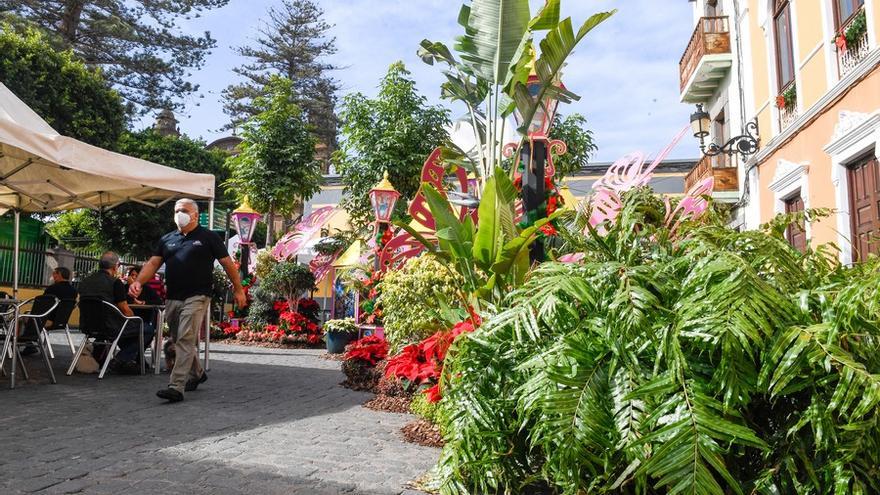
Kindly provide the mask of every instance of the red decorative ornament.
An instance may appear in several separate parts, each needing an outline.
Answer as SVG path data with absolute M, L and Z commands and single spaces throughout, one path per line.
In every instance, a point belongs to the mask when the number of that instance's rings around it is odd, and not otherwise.
M 408 259 L 419 255 L 425 248 L 407 232 L 401 232 L 384 243 L 380 253 L 380 265 L 382 270 L 398 267 Z M 444 180 L 447 172 L 441 157 L 441 149 L 437 148 L 431 154 L 423 166 L 421 177 L 421 182 L 430 184 L 443 195 L 445 189 Z M 409 207 L 408 212 L 415 222 L 423 227 L 423 235 L 428 239 L 433 239 L 436 226 L 435 221 L 423 193 L 420 189 Z M 458 167 L 455 172 L 456 179 L 463 192 L 467 193 L 470 187 L 465 169 Z M 463 220 L 469 213 L 467 208 L 462 208 L 459 212 L 459 219 Z M 475 223 L 477 222 L 477 210 L 472 210 L 470 214 Z

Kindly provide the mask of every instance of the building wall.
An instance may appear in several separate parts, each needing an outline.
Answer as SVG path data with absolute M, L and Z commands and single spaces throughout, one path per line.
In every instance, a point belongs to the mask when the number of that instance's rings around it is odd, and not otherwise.
M 877 63 L 880 44 L 876 28 L 880 23 L 879 0 L 866 0 L 865 9 L 868 22 L 869 54 L 853 72 L 861 77 L 840 77 L 838 69 L 838 54 L 833 42 L 835 34 L 833 0 L 791 0 L 798 107 L 799 119 L 786 128 L 781 127 L 775 100 L 777 95 L 775 42 L 772 9 L 773 0 L 748 0 L 749 48 L 752 60 L 748 70 L 755 100 L 750 111 L 759 121 L 762 150 L 750 161 L 756 168 L 758 189 L 753 196 L 749 208 L 754 209 L 761 222 L 767 222 L 780 212 L 784 198 L 800 189 L 806 208 L 830 208 L 836 212 L 831 216 L 807 226 L 807 234 L 813 245 L 833 242 L 841 246 L 843 261 L 850 261 L 848 241 L 848 200 L 841 192 L 846 180 L 841 154 L 830 150 L 836 140 L 847 133 L 854 124 L 880 112 L 880 68 Z M 859 147 L 880 140 L 880 125 L 875 138 L 867 137 Z
M 800 132 L 788 143 L 769 156 L 760 166 L 759 179 L 761 189 L 769 191 L 770 184 L 777 175 L 777 171 L 784 162 L 809 164 L 807 175 L 808 196 L 804 197 L 805 203 L 809 208 L 831 208 L 839 212 L 848 210 L 848 204 L 838 204 L 833 177 L 832 159 L 824 149 L 832 139 L 842 111 L 864 113 L 870 113 L 880 108 L 880 70 L 875 70 L 869 78 L 855 87 L 836 104 L 832 106 L 810 125 Z M 835 213 L 830 217 L 811 225 L 811 237 L 814 244 L 838 243 L 838 232 L 837 225 L 839 213 Z M 778 213 L 774 194 L 766 194 L 760 204 L 762 221 L 768 221 Z

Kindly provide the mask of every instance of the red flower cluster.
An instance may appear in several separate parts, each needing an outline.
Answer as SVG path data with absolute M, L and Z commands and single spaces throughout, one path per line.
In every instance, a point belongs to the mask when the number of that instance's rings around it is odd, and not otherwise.
M 548 223 L 544 225 L 539 229 L 541 233 L 542 233 L 546 236 L 551 237 L 557 235 L 558 232 L 552 224 L 553 223 Z
M 840 33 L 835 39 L 835 43 L 837 47 L 841 52 L 845 52 L 848 49 L 846 37 L 843 33 Z
M 777 108 L 782 109 L 786 108 L 786 104 L 785 97 L 782 95 L 778 95 L 776 98 L 776 104 Z
M 279 316 L 279 326 L 285 335 L 294 335 L 304 337 L 308 343 L 313 344 L 320 342 L 321 338 L 321 331 L 319 326 L 301 313 L 286 311 Z
M 424 391 L 428 396 L 429 402 L 436 402 L 440 400 L 441 396 L 438 383 L 442 373 L 443 363 L 449 348 L 458 336 L 464 333 L 474 332 L 474 327 L 470 320 L 456 324 L 451 330 L 439 331 L 420 343 L 406 346 L 401 353 L 390 359 L 386 368 L 386 377 L 395 377 L 420 385 L 435 384 Z
M 242 326 L 233 326 L 227 322 L 219 322 L 219 327 L 225 335 L 235 335 L 242 330 Z
M 288 311 L 289 307 L 287 301 L 283 300 L 278 300 L 273 303 L 273 309 L 275 312 L 280 314 L 281 312 Z
M 348 346 L 348 350 L 345 356 L 346 360 L 360 359 L 368 362 L 373 365 L 383 360 L 387 357 L 388 349 L 388 345 L 384 338 L 376 336 L 369 336 L 358 340 Z

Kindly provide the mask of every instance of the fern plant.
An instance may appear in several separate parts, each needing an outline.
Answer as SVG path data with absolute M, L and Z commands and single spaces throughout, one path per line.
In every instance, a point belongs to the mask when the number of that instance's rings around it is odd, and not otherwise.
M 689 223 L 672 232 L 664 221 L 663 202 L 644 189 L 625 193 L 619 218 L 600 235 L 571 213 L 565 248 L 587 254 L 582 264 L 544 263 L 535 269 L 523 285 L 512 292 L 478 331 L 458 341 L 446 360 L 440 416 L 447 441 L 440 464 L 444 494 L 526 493 L 699 494 L 863 494 L 880 493 L 880 265 L 876 260 L 853 268 L 841 267 L 825 248 L 800 254 L 777 235 L 759 231 L 736 232 L 717 222 Z

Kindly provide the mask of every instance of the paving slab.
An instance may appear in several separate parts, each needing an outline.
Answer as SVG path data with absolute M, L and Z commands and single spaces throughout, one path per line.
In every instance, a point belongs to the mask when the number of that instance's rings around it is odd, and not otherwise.
M 65 345 L 55 345 L 56 357 L 52 364 L 59 384 L 51 385 L 38 357 L 25 357 L 31 380 L 17 379 L 17 389 L 8 389 L 9 378 L 0 374 L 0 493 L 163 494 L 311 494 L 418 495 L 407 485 L 432 467 L 440 451 L 403 442 L 399 429 L 414 418 L 408 415 L 377 413 L 361 406 L 371 396 L 339 387 L 343 377 L 338 362 L 321 359 L 322 351 L 269 349 L 216 343 L 212 345 L 210 379 L 180 403 L 169 404 L 155 397 L 155 392 L 167 384 L 167 375 L 123 376 L 109 374 L 101 381 L 94 375 L 64 375 L 71 356 Z

